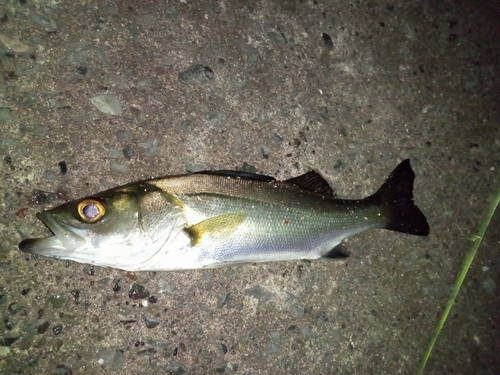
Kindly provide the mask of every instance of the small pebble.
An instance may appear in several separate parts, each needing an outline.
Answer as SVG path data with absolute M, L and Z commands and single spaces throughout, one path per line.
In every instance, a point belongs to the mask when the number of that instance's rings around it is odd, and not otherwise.
M 270 119 L 266 116 L 257 116 L 259 117 L 255 117 L 252 121 L 254 123 L 256 123 L 262 126 L 270 122 Z
M 126 160 L 131 160 L 135 153 L 135 152 L 131 146 L 129 145 L 128 145 L 123 148 L 123 154 Z
M 140 109 L 136 107 L 132 107 L 131 110 L 134 121 L 138 125 L 143 123 L 146 119 L 146 117 L 143 111 Z
M 215 368 L 216 373 L 225 373 L 228 363 L 227 361 L 222 361 L 217 364 Z
M 50 322 L 47 321 L 37 326 L 37 331 L 40 335 L 41 334 L 45 333 L 48 329 L 50 325 Z
M 331 50 L 332 50 L 334 46 L 331 37 L 326 33 L 322 33 L 322 38 L 325 45 L 326 49 Z
M 62 161 L 58 163 L 58 164 L 60 171 L 61 174 L 64 175 L 67 173 L 67 165 L 65 161 Z
M 32 61 L 29 62 L 24 64 L 15 69 L 14 74 L 18 77 L 24 77 L 32 75 L 40 71 L 41 71 L 41 65 L 36 62 Z
M 258 150 L 261 155 L 266 159 L 268 159 L 269 158 L 270 150 L 266 145 L 262 144 L 258 146 Z
M 31 19 L 36 23 L 41 26 L 48 32 L 54 32 L 57 30 L 57 26 L 54 20 L 50 18 L 43 15 L 41 15 L 35 14 L 31 16 Z
M 119 130 L 115 133 L 117 138 L 117 139 L 122 142 L 128 141 L 128 140 L 132 139 L 134 135 L 132 132 L 125 130 Z
M 108 115 L 115 116 L 122 116 L 122 109 L 121 104 L 117 97 L 113 95 L 109 94 L 103 94 L 94 97 L 90 99 L 91 103 L 100 111 Z
M 88 77 L 88 70 L 87 66 L 83 65 L 78 65 L 76 68 L 77 72 L 83 76 L 86 77 Z
M 131 288 L 131 289 L 128 294 L 129 298 L 133 299 L 135 300 L 148 298 L 150 294 L 151 293 L 142 286 L 142 285 L 135 283 L 134 283 Z
M 213 112 L 215 113 L 211 113 L 206 116 L 206 122 L 207 126 L 211 129 L 217 129 L 222 127 L 225 125 L 227 116 L 224 112 Z
M 268 291 L 262 287 L 258 285 L 250 288 L 248 288 L 243 291 L 245 295 L 251 296 L 256 299 L 258 300 L 258 306 L 268 301 L 274 297 L 274 294 Z
M 223 355 L 227 354 L 228 350 L 226 345 L 225 344 L 221 342 L 220 344 L 219 342 L 219 348 Z
M 174 291 L 174 289 L 172 285 L 166 280 L 162 278 L 157 281 L 157 286 L 160 294 L 161 293 L 165 293 L 172 294 Z
M 121 75 L 114 73 L 107 73 L 104 79 L 104 83 L 110 87 L 118 89 L 127 89 L 129 86 L 127 79 L 127 78 Z
M 260 54 L 257 48 L 249 44 L 248 44 L 242 40 L 239 41 L 240 46 L 246 54 L 247 56 L 247 60 L 248 64 L 252 65 L 257 63 L 260 59 Z
M 135 272 L 129 271 L 127 271 L 125 275 L 125 276 L 131 280 L 136 281 L 134 280 L 138 280 L 139 277 L 138 276 Z
M 488 277 L 481 283 L 482 289 L 487 293 L 491 295 L 493 295 L 496 288 L 496 284 L 494 279 L 490 277 Z
M 26 217 L 29 211 L 28 208 L 22 208 L 17 211 L 16 211 L 15 215 L 20 218 L 22 218 Z
M 149 77 L 147 78 L 139 79 L 137 82 L 137 86 L 141 88 L 155 88 L 159 86 L 159 82 L 157 77 Z
M 258 171 L 256 167 L 252 165 L 247 163 L 248 162 L 244 162 L 241 168 L 239 168 L 240 171 L 252 173 L 257 173 Z
M 220 308 L 224 307 L 231 299 L 232 297 L 231 293 L 225 293 L 225 292 L 221 294 L 217 302 L 217 307 Z
M 108 368 L 113 371 L 117 371 L 121 369 L 125 362 L 125 356 L 123 350 L 110 348 L 106 348 L 101 350 L 98 354 L 98 359 L 99 357 L 98 363 Z
M 73 374 L 71 368 L 67 366 L 62 364 L 59 364 L 56 366 L 56 370 L 55 375 L 71 375 Z
M 143 148 L 147 156 L 156 156 L 158 152 L 158 137 L 154 137 L 147 141 L 148 142 L 143 142 L 138 144 L 139 147 Z
M 274 331 L 270 333 L 271 339 L 273 342 L 278 343 L 280 342 L 281 338 L 281 333 L 277 331 Z
M 194 173 L 197 172 L 202 171 L 205 169 L 203 165 L 202 164 L 192 163 L 187 165 L 186 166 L 186 171 L 190 173 Z
M 52 330 L 55 335 L 59 335 L 62 331 L 62 325 L 59 324 L 59 325 L 54 326 Z
M 122 153 L 122 151 L 118 149 L 114 148 L 110 148 L 108 151 L 108 156 L 113 159 L 117 159 L 121 157 Z
M 184 84 L 189 85 L 199 83 L 206 83 L 211 82 L 215 80 L 215 75 L 213 71 L 210 67 L 201 64 L 197 64 L 189 67 L 178 75 L 179 81 Z
M 289 306 L 290 311 L 291 311 L 295 318 L 300 319 L 305 315 L 305 311 L 304 307 L 297 303 L 294 303 Z
M 148 300 L 149 302 L 153 304 L 158 302 L 158 299 L 154 296 L 150 296 Z
M 180 126 L 182 130 L 188 130 L 192 122 L 191 120 L 184 120 L 180 122 L 179 126 Z
M 121 174 L 125 174 L 128 170 L 129 169 L 129 165 L 127 164 L 119 163 L 115 161 L 110 161 L 110 167 L 111 171 L 117 173 Z
M 66 300 L 66 298 L 61 294 L 55 294 L 57 295 L 52 295 L 47 299 L 47 303 L 51 305 L 55 308 L 61 308 L 64 304 Z
M 157 327 L 159 324 L 159 322 L 155 321 L 152 320 L 148 318 L 144 315 L 143 314 L 143 319 L 145 323 L 147 328 L 150 329 Z
M 1 33 L 0 34 L 0 41 L 6 48 L 11 50 L 16 53 L 21 53 L 26 52 L 29 50 L 29 46 L 26 44 L 15 38 L 5 34 Z
M 10 346 L 20 338 L 21 337 L 4 337 L 3 340 L 3 344 L 2 346 L 8 347 Z
M 47 180 L 52 181 L 56 179 L 57 179 L 58 175 L 55 171 L 51 170 L 46 170 L 43 174 L 43 178 Z
M 70 291 L 70 293 L 74 298 L 76 304 L 79 304 L 80 302 L 80 291 L 77 289 Z
M 301 335 L 304 340 L 306 340 L 310 338 L 310 330 L 308 326 L 306 326 L 301 329 Z
M 163 105 L 163 101 L 156 95 L 153 93 L 149 93 L 148 97 L 152 103 L 158 106 L 162 106 Z
M 0 107 L 0 123 L 3 122 L 7 122 L 15 118 L 12 110 L 11 108 L 4 107 Z
M 169 361 L 168 364 L 163 367 L 164 371 L 169 375 L 183 375 L 185 371 L 183 367 L 179 362 L 175 361 Z
M 57 142 L 57 143 L 53 145 L 53 150 L 58 152 L 62 152 L 68 149 L 69 147 L 67 142 Z
M 275 140 L 277 142 L 283 142 L 284 139 L 277 133 L 273 133 L 272 137 L 274 141 Z
M 239 90 L 243 90 L 245 87 L 244 83 L 236 78 L 235 77 L 231 77 L 230 79 L 230 83 L 232 84 L 235 89 Z

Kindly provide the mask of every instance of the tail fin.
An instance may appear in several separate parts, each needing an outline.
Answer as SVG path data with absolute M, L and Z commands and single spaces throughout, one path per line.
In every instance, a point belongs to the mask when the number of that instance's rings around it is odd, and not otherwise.
M 430 229 L 425 216 L 413 202 L 413 187 L 415 175 L 410 165 L 409 159 L 406 159 L 397 166 L 381 187 L 370 199 L 379 202 L 384 208 L 384 212 L 388 217 L 388 221 L 385 229 L 401 232 L 414 235 L 425 236 L 429 234 Z

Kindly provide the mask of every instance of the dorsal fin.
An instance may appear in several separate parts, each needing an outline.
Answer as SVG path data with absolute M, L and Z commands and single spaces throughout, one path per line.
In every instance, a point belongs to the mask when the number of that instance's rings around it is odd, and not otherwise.
M 332 197 L 334 197 L 335 193 L 326 180 L 318 173 L 314 171 L 311 171 L 299 176 L 285 180 L 284 183 L 289 183 L 306 190 L 325 195 Z
M 248 172 L 241 171 L 225 170 L 216 170 L 212 171 L 204 171 L 194 172 L 197 174 L 202 174 L 222 176 L 242 179 L 249 180 L 262 181 L 266 182 L 275 181 L 274 177 L 264 175 Z

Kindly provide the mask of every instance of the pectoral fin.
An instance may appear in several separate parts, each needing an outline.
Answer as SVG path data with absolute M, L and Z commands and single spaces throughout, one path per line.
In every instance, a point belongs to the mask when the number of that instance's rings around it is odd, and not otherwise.
M 199 244 L 203 237 L 209 236 L 213 239 L 221 239 L 226 237 L 233 233 L 246 218 L 247 214 L 243 212 L 231 212 L 207 219 L 196 224 L 189 226 L 184 229 L 190 238 L 192 247 Z

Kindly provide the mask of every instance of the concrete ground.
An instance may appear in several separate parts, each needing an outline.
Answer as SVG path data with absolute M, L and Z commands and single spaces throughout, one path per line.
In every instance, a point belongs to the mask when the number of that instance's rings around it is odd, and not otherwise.
M 415 374 L 482 218 L 500 185 L 499 70 L 500 6 L 494 1 L 250 1 L 0 0 L 0 169 L 0 310 L 1 314 L 0 373 L 8 374 Z M 37 211 L 117 185 L 149 177 L 207 169 L 239 169 L 257 171 L 283 179 L 316 169 L 329 181 L 341 198 L 360 198 L 373 193 L 401 160 L 409 157 L 416 174 L 415 201 L 428 218 L 432 232 L 426 239 L 382 230 L 364 232 L 344 243 L 351 256 L 346 262 L 316 262 L 294 261 L 180 273 L 155 272 L 133 273 L 23 254 L 16 245 L 24 238 L 50 235 L 35 215 Z M 429 374 L 496 374 L 500 372 L 499 232 L 500 216 L 496 213 L 424 373 Z

